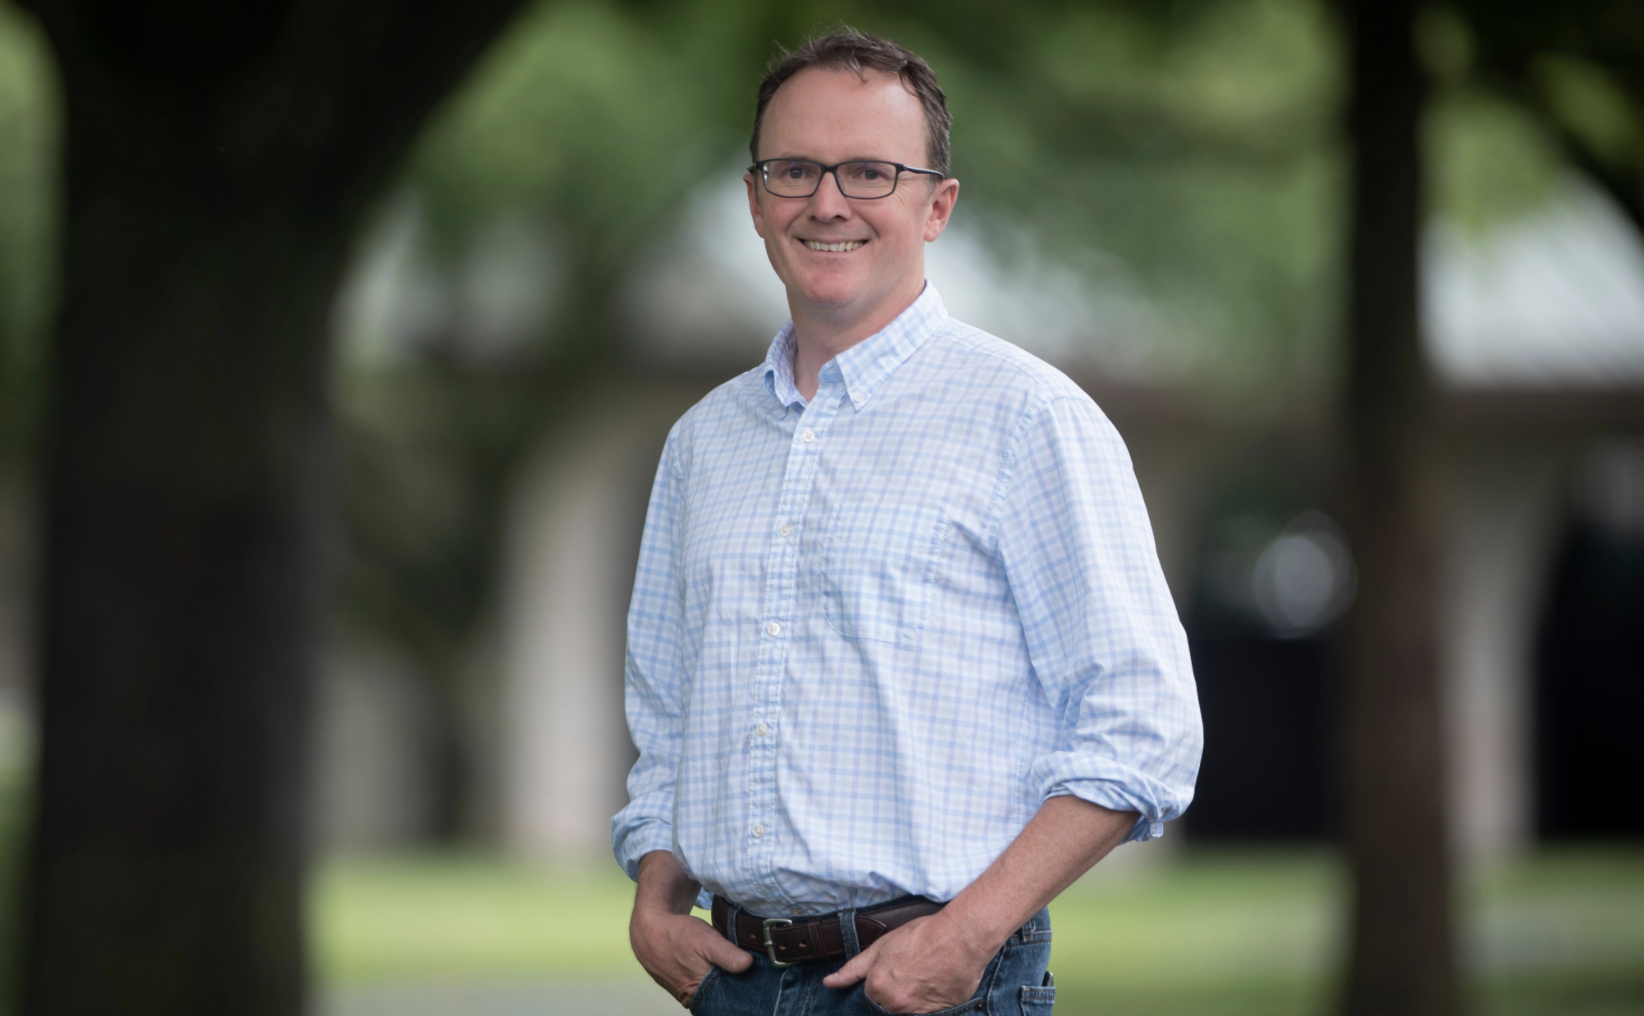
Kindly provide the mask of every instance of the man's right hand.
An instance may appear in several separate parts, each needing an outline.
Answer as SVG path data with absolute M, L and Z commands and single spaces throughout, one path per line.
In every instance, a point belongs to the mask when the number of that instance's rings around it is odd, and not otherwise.
M 653 979 L 686 1007 L 713 966 L 735 973 L 745 971 L 754 961 L 750 954 L 734 945 L 689 911 L 701 887 L 689 877 L 669 851 L 654 851 L 641 858 L 636 900 L 630 924 L 630 942 L 636 957 Z

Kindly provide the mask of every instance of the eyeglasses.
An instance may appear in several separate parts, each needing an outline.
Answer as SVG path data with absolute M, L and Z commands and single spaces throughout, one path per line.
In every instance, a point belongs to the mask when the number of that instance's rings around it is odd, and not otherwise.
M 840 191 L 846 198 L 863 199 L 878 199 L 890 196 L 894 192 L 901 173 L 923 174 L 943 178 L 945 174 L 938 171 L 882 161 L 859 161 L 828 165 L 803 160 L 771 159 L 757 163 L 748 169 L 761 179 L 766 190 L 775 196 L 789 198 L 808 198 L 816 193 L 825 174 L 833 173 Z

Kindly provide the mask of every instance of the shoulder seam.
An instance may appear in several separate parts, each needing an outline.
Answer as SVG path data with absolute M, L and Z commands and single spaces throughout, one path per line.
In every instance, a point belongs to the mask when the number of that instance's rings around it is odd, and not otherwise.
M 1007 495 L 1015 476 L 1018 450 L 1029 425 L 1047 402 L 1037 386 L 1034 395 L 1023 409 L 1005 446 L 1000 474 L 997 480 L 988 517 L 989 545 L 997 556 L 1001 551 L 1002 518 Z
M 694 417 L 705 409 L 711 401 L 733 397 L 733 389 L 752 380 L 763 386 L 759 374 L 762 364 L 734 376 L 713 387 L 683 413 L 671 427 L 665 443 L 664 455 L 676 479 L 684 481 L 684 473 L 677 460 L 677 446 L 679 441 L 685 437 L 685 431 L 694 425 Z
M 1063 401 L 1081 402 L 1090 405 L 1100 415 L 1104 415 L 1088 394 L 1079 389 L 1073 392 L 1045 392 L 1042 385 L 1024 408 L 1005 447 L 1003 463 L 987 518 L 990 545 L 998 553 L 1005 504 L 1014 479 L 1018 452 L 1031 424 L 1049 407 Z
M 1045 367 L 1054 372 L 1074 388 L 1075 392 L 1066 392 L 1055 395 L 1048 395 L 1045 390 L 1050 387 L 1046 381 L 1025 365 L 998 351 L 985 348 L 967 339 L 963 334 L 964 330 L 982 331 L 951 318 L 947 325 L 938 331 L 934 337 L 947 339 L 976 354 L 989 357 L 1012 368 L 1031 383 L 1037 397 L 1060 398 L 1090 398 L 1086 393 L 1052 365 L 1045 363 Z M 1024 355 L 1032 355 L 1022 351 Z

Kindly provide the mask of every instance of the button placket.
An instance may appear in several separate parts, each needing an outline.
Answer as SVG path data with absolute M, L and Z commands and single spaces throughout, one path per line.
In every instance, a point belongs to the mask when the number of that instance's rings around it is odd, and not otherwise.
M 775 881 L 776 836 L 772 835 L 777 811 L 776 764 L 778 743 L 774 721 L 780 713 L 783 694 L 783 674 L 797 580 L 800 541 L 794 538 L 795 522 L 803 517 L 811 497 L 822 440 L 845 395 L 842 385 L 831 384 L 818 391 L 792 431 L 776 515 L 780 522 L 771 532 L 762 602 L 763 625 L 752 692 L 755 712 L 755 736 L 747 741 L 749 775 L 748 854 L 749 875 L 764 884 L 775 899 L 782 895 Z

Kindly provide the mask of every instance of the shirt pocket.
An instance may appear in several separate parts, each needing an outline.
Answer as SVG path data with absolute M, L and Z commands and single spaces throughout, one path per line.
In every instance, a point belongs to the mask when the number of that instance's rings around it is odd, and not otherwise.
M 893 503 L 844 503 L 835 508 L 828 519 L 823 553 L 822 590 L 825 618 L 834 631 L 846 639 L 890 643 L 908 642 L 917 636 L 925 624 L 930 605 L 930 595 L 949 525 L 942 512 L 932 507 Z

